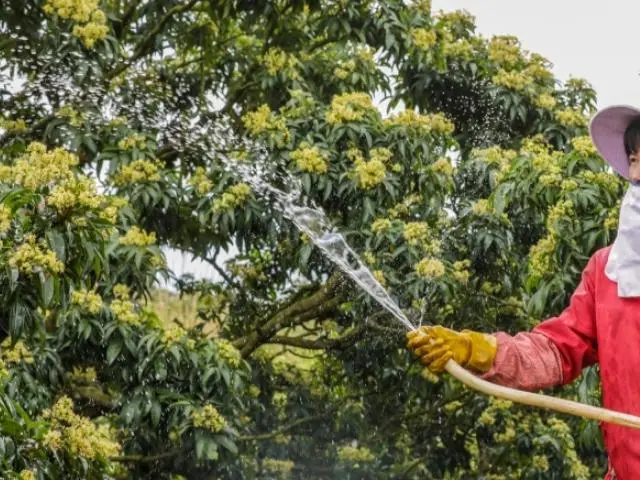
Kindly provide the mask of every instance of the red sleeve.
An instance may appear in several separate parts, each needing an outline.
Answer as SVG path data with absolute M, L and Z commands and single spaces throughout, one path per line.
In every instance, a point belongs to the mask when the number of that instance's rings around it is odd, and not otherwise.
M 562 382 L 562 362 L 558 350 L 553 343 L 544 335 L 532 332 L 522 332 L 512 336 L 504 332 L 498 332 L 493 335 L 497 338 L 498 347 L 492 368 L 480 377 L 486 380 L 505 386 L 522 390 L 538 390 L 558 385 Z
M 597 362 L 597 337 L 596 333 L 594 288 L 597 269 L 596 260 L 596 254 L 589 261 L 582 274 L 581 281 L 571 298 L 569 306 L 558 316 L 545 320 L 533 329 L 533 332 L 543 334 L 556 346 L 560 356 L 562 367 L 562 384 L 568 384 L 578 377 L 584 368 Z

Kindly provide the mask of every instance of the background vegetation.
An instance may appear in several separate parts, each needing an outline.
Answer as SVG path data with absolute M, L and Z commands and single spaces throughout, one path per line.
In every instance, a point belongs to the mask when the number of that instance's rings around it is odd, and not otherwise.
M 476 34 L 473 16 L 467 12 L 432 12 L 429 2 L 314 0 L 5 0 L 0 8 L 0 125 L 0 310 L 2 377 L 0 396 L 0 466 L 4 478 L 301 478 L 586 479 L 602 475 L 606 461 L 595 424 L 480 397 L 449 378 L 426 375 L 405 349 L 404 329 L 334 268 L 272 204 L 224 168 L 222 161 L 255 162 L 258 156 L 301 180 L 304 196 L 321 206 L 411 317 L 456 328 L 515 332 L 529 328 L 564 308 L 590 253 L 612 241 L 623 184 L 607 171 L 585 134 L 596 96 L 586 80 L 553 78 L 550 62 L 507 35 L 488 39 Z M 185 251 L 212 265 L 220 281 L 173 279 L 186 300 L 182 305 L 155 291 L 157 278 L 172 277 L 161 251 L 167 246 Z M 598 404 L 598 372 L 591 368 L 575 385 L 552 393 Z

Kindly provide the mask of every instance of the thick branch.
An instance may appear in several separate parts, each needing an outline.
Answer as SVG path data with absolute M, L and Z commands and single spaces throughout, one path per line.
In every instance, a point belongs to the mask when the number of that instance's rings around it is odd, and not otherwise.
M 327 350 L 344 348 L 352 345 L 361 337 L 365 330 L 365 325 L 360 325 L 348 333 L 338 338 L 332 339 L 322 339 L 311 340 L 299 337 L 277 336 L 272 337 L 265 343 L 287 345 L 301 348 L 312 349 L 320 349 Z
M 317 292 L 310 296 L 303 298 L 279 311 L 262 325 L 245 337 L 234 342 L 241 350 L 242 355 L 246 358 L 250 354 L 264 341 L 272 336 L 281 329 L 307 321 L 318 317 L 323 318 L 334 312 L 341 302 L 341 295 L 335 295 L 342 278 L 337 271 L 329 279 Z

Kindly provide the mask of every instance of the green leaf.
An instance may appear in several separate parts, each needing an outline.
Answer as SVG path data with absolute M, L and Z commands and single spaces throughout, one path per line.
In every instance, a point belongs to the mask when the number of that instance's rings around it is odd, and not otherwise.
M 108 365 L 112 365 L 115 360 L 121 352 L 123 348 L 123 343 L 122 339 L 118 337 L 114 337 L 110 343 L 107 352 L 106 357 Z

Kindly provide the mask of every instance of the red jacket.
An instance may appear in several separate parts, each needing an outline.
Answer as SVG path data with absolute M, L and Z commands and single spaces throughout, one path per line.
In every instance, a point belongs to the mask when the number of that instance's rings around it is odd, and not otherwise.
M 544 335 L 556 346 L 559 353 L 562 375 L 561 384 L 570 383 L 579 376 L 583 368 L 598 362 L 600 366 L 604 408 L 640 416 L 640 298 L 619 298 L 617 292 L 617 284 L 609 280 L 604 272 L 610 249 L 609 247 L 598 251 L 592 256 L 583 272 L 581 282 L 572 296 L 569 306 L 559 316 L 542 322 L 532 331 Z M 640 479 L 640 430 L 602 422 L 601 426 L 608 455 L 616 477 L 609 473 L 607 477 L 622 480 Z

